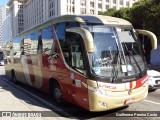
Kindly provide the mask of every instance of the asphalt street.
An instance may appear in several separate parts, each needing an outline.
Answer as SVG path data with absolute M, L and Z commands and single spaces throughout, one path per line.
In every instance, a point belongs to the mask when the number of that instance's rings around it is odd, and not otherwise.
M 50 96 L 35 89 L 20 83 L 16 84 L 18 85 L 13 84 L 7 76 L 5 76 L 4 67 L 0 65 L 0 103 L 1 101 L 0 108 L 0 112 L 8 111 L 25 112 L 37 112 L 42 116 L 16 117 L 2 117 L 2 112 L 0 115 L 0 120 L 7 120 L 11 119 L 20 120 L 27 119 L 31 120 L 38 119 L 36 120 L 55 119 L 81 119 L 102 120 L 133 120 L 160 120 L 160 117 L 156 117 L 156 114 L 160 114 L 160 90 L 156 90 L 155 92 L 150 92 L 145 100 L 137 103 L 132 104 L 128 106 L 121 108 L 103 112 L 90 112 L 71 104 L 67 103 L 66 104 L 65 106 L 61 107 L 56 106 L 51 100 Z M 125 117 L 123 116 L 128 116 L 126 115 L 132 115 L 129 117 Z M 131 116 L 134 115 L 136 116 Z

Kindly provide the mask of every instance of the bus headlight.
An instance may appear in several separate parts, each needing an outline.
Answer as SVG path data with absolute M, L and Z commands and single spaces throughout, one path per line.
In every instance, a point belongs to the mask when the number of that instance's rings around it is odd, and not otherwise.
M 99 94 L 97 95 L 108 96 L 109 93 L 111 93 L 111 91 L 103 90 L 105 89 L 100 89 L 96 88 L 95 90 L 94 88 L 94 93 Z

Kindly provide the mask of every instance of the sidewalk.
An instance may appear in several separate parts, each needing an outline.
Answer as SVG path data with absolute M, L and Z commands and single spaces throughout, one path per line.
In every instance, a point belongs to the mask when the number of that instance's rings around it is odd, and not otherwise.
M 28 96 L 24 96 L 26 95 L 20 91 L 17 91 L 14 87 L 9 84 L 8 84 L 3 80 L 2 75 L 4 75 L 3 69 L 0 65 L 0 115 L 0 120 L 52 120 L 64 120 L 68 118 L 65 118 L 59 116 L 59 115 L 46 108 L 41 105 L 38 105 L 41 103 L 38 103 Z M 48 111 L 52 112 L 52 115 L 56 116 L 54 117 L 41 117 L 41 113 L 36 113 L 36 111 Z M 27 112 L 33 112 L 34 114 L 34 110 L 37 115 L 36 117 L 30 117 Z M 8 114 L 12 114 L 13 117 L 1 117 L 2 116 L 7 116 L 5 115 L 11 116 Z M 13 111 L 19 112 L 21 112 L 17 114 L 14 114 Z M 18 115 L 19 114 L 19 116 L 24 116 L 24 117 L 14 117 Z M 6 113 L 7 110 L 10 113 Z M 27 115 L 27 117 L 23 115 Z M 23 114 L 22 114 L 23 111 L 24 114 Z M 3 113 L 4 112 L 5 110 L 5 113 Z M 24 112 L 27 111 L 26 113 Z

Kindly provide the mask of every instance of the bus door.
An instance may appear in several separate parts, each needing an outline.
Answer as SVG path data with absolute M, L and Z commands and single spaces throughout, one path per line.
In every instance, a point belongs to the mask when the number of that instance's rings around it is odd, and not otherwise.
M 84 55 L 84 51 L 85 45 L 84 45 L 82 37 L 77 33 L 72 33 L 68 32 L 67 35 L 69 50 L 69 63 L 68 63 L 70 67 L 69 73 L 70 75 L 70 81 L 72 92 L 72 96 L 74 101 L 78 104 L 82 106 L 87 109 L 88 107 L 88 90 L 86 86 L 83 85 L 87 85 L 86 71 Z

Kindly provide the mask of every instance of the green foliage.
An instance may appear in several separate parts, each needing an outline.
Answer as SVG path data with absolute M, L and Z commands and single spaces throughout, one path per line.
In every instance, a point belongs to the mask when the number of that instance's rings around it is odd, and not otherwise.
M 129 18 L 130 14 L 130 8 L 122 8 L 119 10 L 118 11 L 112 8 L 113 9 L 108 9 L 107 11 L 99 13 L 101 14 L 99 15 L 103 15 L 110 16 L 117 17 L 129 20 L 130 16 Z
M 157 21 L 160 21 L 160 5 L 158 1 L 156 0 L 142 0 L 140 1 L 133 5 L 133 6 L 131 10 L 131 21 L 135 28 L 141 28 L 149 30 L 156 34 L 159 39 L 160 37 L 160 22 Z
M 131 21 L 130 20 L 130 8 L 121 8 L 121 9 L 115 12 L 114 16 L 117 17 Z
M 106 10 L 108 11 L 102 12 L 101 11 L 100 15 L 113 16 L 114 16 L 114 15 L 116 11 L 116 10 L 112 8 L 110 9 Z

